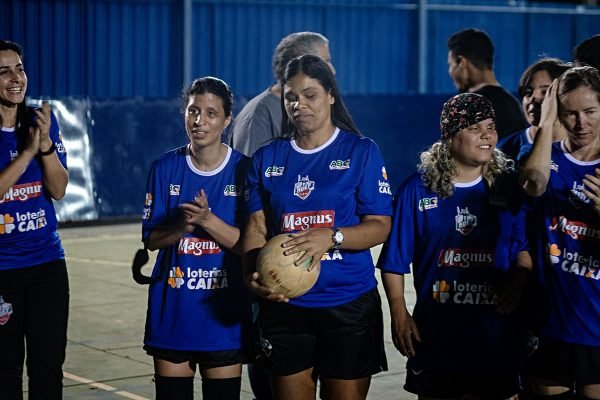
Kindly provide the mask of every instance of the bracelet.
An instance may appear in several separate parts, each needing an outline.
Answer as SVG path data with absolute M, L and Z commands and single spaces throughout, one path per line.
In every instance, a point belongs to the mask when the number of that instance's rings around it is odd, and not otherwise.
M 46 151 L 41 151 L 38 153 L 42 156 L 45 156 L 50 155 L 54 153 L 56 149 L 54 142 L 52 142 L 52 144 L 50 148 Z

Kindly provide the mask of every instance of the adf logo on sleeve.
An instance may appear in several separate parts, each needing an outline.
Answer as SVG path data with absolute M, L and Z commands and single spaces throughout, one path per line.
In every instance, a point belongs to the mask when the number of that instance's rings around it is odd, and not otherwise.
M 170 184 L 169 187 L 169 195 L 174 196 L 179 196 L 180 194 L 180 185 L 176 184 Z

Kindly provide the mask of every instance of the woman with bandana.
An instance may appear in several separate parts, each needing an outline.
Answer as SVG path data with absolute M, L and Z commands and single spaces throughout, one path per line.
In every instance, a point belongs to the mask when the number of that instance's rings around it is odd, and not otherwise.
M 423 398 L 448 399 L 474 398 L 481 399 L 506 399 L 517 395 L 521 388 L 519 377 L 520 356 L 516 318 L 514 314 L 531 262 L 528 252 L 520 201 L 510 190 L 518 191 L 511 174 L 512 163 L 495 147 L 497 140 L 494 112 L 490 102 L 483 96 L 468 93 L 455 96 L 445 103 L 441 115 L 441 139 L 420 155 L 419 171 L 406 180 L 397 192 L 393 228 L 379 260 L 391 314 L 393 342 L 398 350 L 408 358 L 405 389 Z M 408 311 L 404 295 L 404 274 L 410 273 L 411 263 L 417 297 L 413 315 Z
M 543 292 L 539 297 L 543 303 L 537 311 L 541 319 L 539 348 L 532 356 L 529 363 L 529 375 L 537 399 L 600 399 L 600 155 L 600 75 L 594 67 L 577 67 L 569 70 L 551 85 L 543 102 L 540 126 L 532 150 L 523 167 L 521 176 L 524 189 L 530 195 L 536 197 L 535 218 L 537 238 L 535 247 L 539 250 L 536 259 Z M 563 141 L 553 143 L 552 133 L 558 121 L 567 130 L 567 137 Z

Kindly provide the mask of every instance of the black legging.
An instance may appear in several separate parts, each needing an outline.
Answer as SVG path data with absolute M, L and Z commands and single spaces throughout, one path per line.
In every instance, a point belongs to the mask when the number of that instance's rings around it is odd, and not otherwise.
M 0 294 L 2 298 L 0 306 L 0 321 L 5 321 L 0 327 L 0 342 L 2 346 L 0 353 L 0 392 L 3 400 L 22 400 L 22 383 L 23 365 L 25 358 L 25 342 L 27 350 L 27 371 L 29 379 L 29 400 L 62 400 L 62 366 L 65 359 L 69 298 L 69 286 L 65 260 L 58 260 L 31 267 L 7 270 L 0 270 Z

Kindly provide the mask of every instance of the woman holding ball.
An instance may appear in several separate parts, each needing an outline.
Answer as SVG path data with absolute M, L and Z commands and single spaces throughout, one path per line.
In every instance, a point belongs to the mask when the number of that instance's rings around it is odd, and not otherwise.
M 282 83 L 283 132 L 287 134 L 287 138 L 275 141 L 258 150 L 253 157 L 247 180 L 249 193 L 247 225 L 242 236 L 246 285 L 261 298 L 259 320 L 265 365 L 270 374 L 274 396 L 278 399 L 314 399 L 316 394 L 316 378 L 321 380 L 321 398 L 365 399 L 370 385 L 371 375 L 387 369 L 383 344 L 382 315 L 373 262 L 369 249 L 385 240 L 391 225 L 391 194 L 382 157 L 374 141 L 360 135 L 342 101 L 332 72 L 326 62 L 316 56 L 305 55 L 294 59 L 288 64 Z M 321 260 L 321 271 L 316 284 L 304 295 L 290 299 L 261 284 L 255 267 L 257 254 L 270 238 L 281 233 L 289 234 L 289 239 L 283 245 L 288 255 L 301 254 L 295 265 L 310 261 L 309 270 Z

